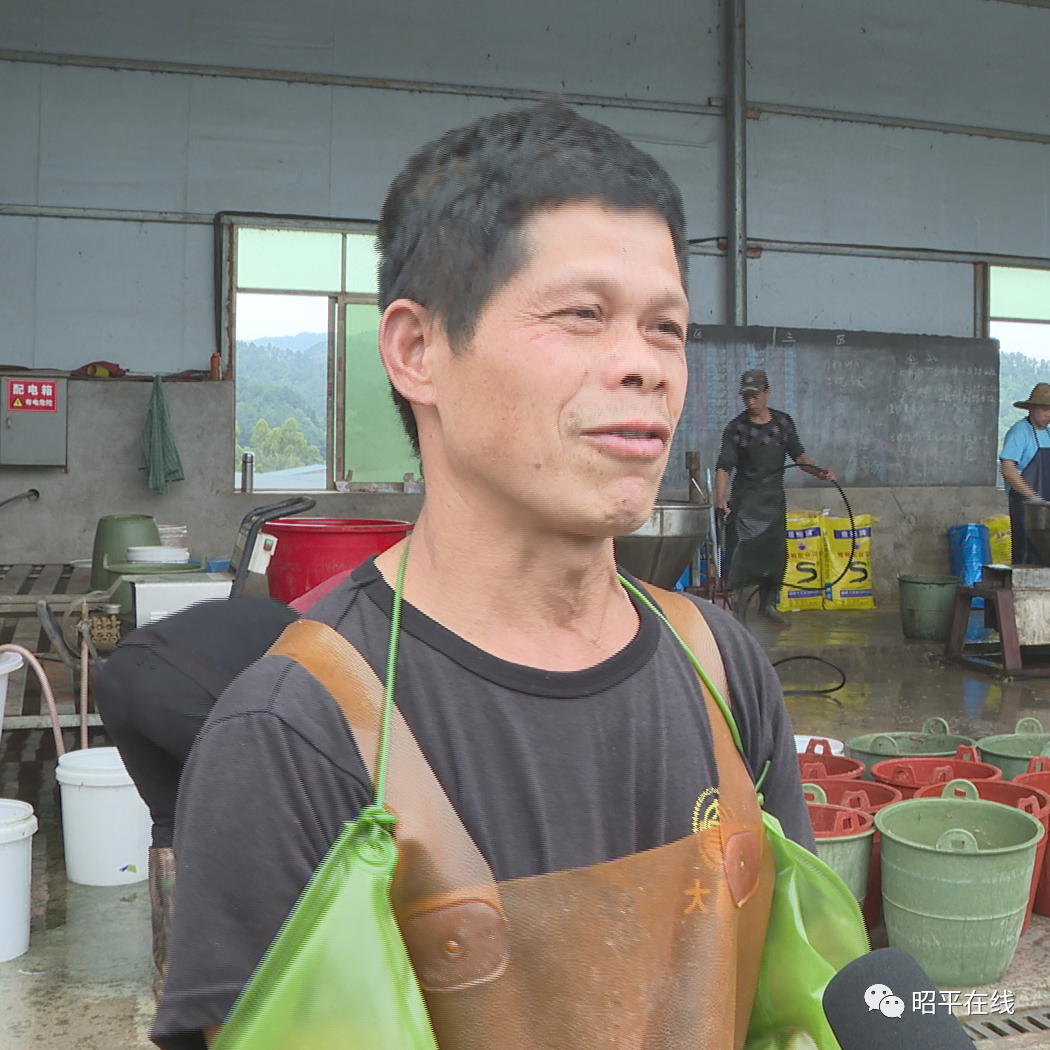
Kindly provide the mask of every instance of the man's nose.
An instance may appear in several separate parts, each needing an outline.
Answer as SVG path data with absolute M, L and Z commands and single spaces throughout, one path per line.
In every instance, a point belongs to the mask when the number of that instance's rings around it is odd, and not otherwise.
M 636 328 L 631 332 L 622 333 L 616 338 L 608 357 L 608 366 L 611 380 L 619 386 L 639 389 L 645 392 L 659 391 L 668 384 L 672 362 L 677 363 L 677 357 L 666 348 L 655 345 L 646 336 L 644 332 Z

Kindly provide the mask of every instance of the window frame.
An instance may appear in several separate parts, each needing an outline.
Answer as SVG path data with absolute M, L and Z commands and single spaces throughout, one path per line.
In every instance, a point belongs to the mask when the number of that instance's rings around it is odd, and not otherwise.
M 348 235 L 376 235 L 378 222 L 365 220 L 347 220 L 259 213 L 223 212 L 215 216 L 216 286 L 216 325 L 223 378 L 236 382 L 236 297 L 239 293 L 323 296 L 328 299 L 328 368 L 326 402 L 326 491 L 336 491 L 335 479 L 345 477 L 346 444 L 345 431 L 346 394 L 345 304 L 378 305 L 377 293 L 346 292 Z M 237 231 L 244 228 L 341 233 L 343 237 L 339 291 L 242 287 L 237 284 Z M 315 491 L 319 490 L 275 490 L 266 491 Z
M 982 262 L 975 265 L 975 334 L 980 338 L 992 338 L 992 324 L 999 322 L 1037 326 L 1042 325 L 1050 336 L 1050 318 L 1019 318 L 996 312 L 993 305 L 993 269 L 1011 270 L 1022 270 L 1045 273 L 1050 272 L 1050 265 L 1042 267 L 1016 265 L 1012 266 L 999 263 Z M 1001 469 L 997 458 L 997 487 L 1005 489 L 1005 481 L 1002 476 Z M 1002 441 L 1002 430 L 997 443 L 1001 449 Z M 1002 387 L 1000 378 L 1000 398 L 1002 398 Z M 1004 352 L 1000 343 L 1000 355 Z M 1003 406 L 1000 400 L 1000 412 Z
M 1017 317 L 995 312 L 992 301 L 993 269 L 1006 270 L 1020 270 L 1050 274 L 1050 267 L 1010 266 L 988 263 L 979 265 L 978 274 L 978 302 L 982 311 L 980 335 L 985 338 L 990 337 L 992 322 L 1045 326 L 1048 333 L 1050 333 L 1050 310 L 1046 318 Z

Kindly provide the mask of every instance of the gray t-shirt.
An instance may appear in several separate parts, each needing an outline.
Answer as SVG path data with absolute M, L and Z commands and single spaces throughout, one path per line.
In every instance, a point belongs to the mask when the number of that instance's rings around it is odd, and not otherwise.
M 696 808 L 718 785 L 709 721 L 695 672 L 674 637 L 652 613 L 639 606 L 640 631 L 621 652 L 592 668 L 573 672 L 544 671 L 499 660 L 468 643 L 405 603 L 397 667 L 395 700 L 452 803 L 499 881 L 594 864 L 672 842 L 693 832 Z M 287 657 L 264 657 L 239 676 L 221 697 L 193 747 L 181 784 L 176 823 L 177 890 L 167 982 L 151 1036 L 166 1050 L 201 1049 L 201 1028 L 222 1021 L 338 832 L 371 798 L 371 784 L 353 738 L 335 701 L 318 682 Z M 791 837 L 812 849 L 813 838 L 801 792 L 791 725 L 776 674 L 754 640 L 732 617 L 708 603 L 698 603 L 723 655 L 746 764 L 754 778 L 771 762 L 763 787 L 767 806 Z M 307 617 L 329 624 L 355 645 L 380 679 L 384 678 L 393 593 L 370 560 L 312 608 Z

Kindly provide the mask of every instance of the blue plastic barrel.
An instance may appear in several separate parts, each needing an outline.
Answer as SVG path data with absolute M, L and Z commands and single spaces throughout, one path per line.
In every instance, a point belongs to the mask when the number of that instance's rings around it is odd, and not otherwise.
M 959 576 L 961 585 L 967 586 L 981 581 L 983 573 L 983 566 L 991 562 L 990 545 L 990 537 L 988 527 L 982 524 L 969 523 L 953 526 L 947 530 L 950 556 L 950 575 Z M 984 600 L 976 597 L 972 604 L 972 608 L 983 608 Z

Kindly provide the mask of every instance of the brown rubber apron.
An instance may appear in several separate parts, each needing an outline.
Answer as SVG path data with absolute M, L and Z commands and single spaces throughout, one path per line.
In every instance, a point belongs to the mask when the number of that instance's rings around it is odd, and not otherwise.
M 596 865 L 496 883 L 487 864 L 460 821 L 399 712 L 392 714 L 387 803 L 397 815 L 398 864 L 391 887 L 392 905 L 425 998 L 440 1050 L 726 1050 L 743 1047 L 764 945 L 774 879 L 774 863 L 765 839 L 755 790 L 716 702 L 703 685 L 719 777 L 719 790 L 698 801 L 692 835 L 661 847 Z M 294 658 L 326 687 L 343 709 L 371 775 L 375 769 L 383 687 L 358 652 L 330 627 L 305 619 L 289 626 L 270 653 Z M 706 621 L 687 598 L 653 589 L 664 610 L 720 690 L 724 690 L 724 668 Z

